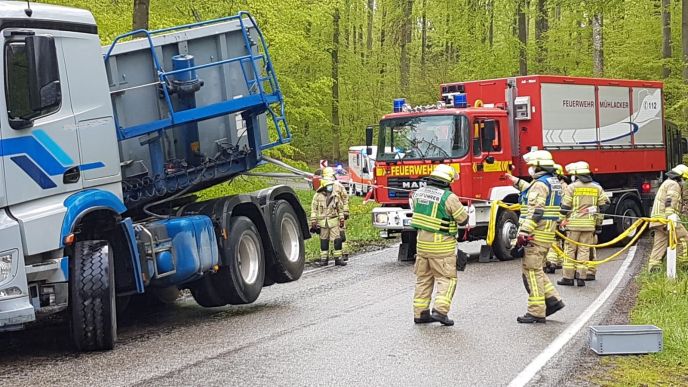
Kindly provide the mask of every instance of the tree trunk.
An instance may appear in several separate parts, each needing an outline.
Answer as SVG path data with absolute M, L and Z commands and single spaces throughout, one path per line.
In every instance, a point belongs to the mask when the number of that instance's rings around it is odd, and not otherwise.
M 427 0 L 423 0 L 422 3 L 421 26 L 421 68 L 424 73 L 425 67 L 426 58 L 427 40 L 427 25 L 426 4 Z
M 489 47 L 491 48 L 493 47 L 494 39 L 494 0 L 488 0 L 487 7 L 488 7 L 489 17 L 488 38 Z
M 688 0 L 682 0 L 682 18 L 681 22 L 682 30 L 682 43 L 683 65 L 683 76 L 684 82 L 688 83 Z
M 145 29 L 149 29 L 149 16 L 150 0 L 134 0 L 133 18 L 132 27 L 133 30 Z
M 400 53 L 400 82 L 402 94 L 407 97 L 409 93 L 410 71 L 410 57 L 408 51 L 408 45 L 411 41 L 411 27 L 412 21 L 411 17 L 412 13 L 413 0 L 403 0 L 402 5 L 403 16 L 401 30 Z
M 332 46 L 331 54 L 332 62 L 332 71 L 331 75 L 332 79 L 332 116 L 333 154 L 334 160 L 341 161 L 340 142 L 340 135 L 339 100 L 339 62 L 340 18 L 339 8 L 335 7 L 333 15 L 333 23 Z
M 367 50 L 367 57 L 370 58 L 373 46 L 373 28 L 374 14 L 375 0 L 368 0 L 367 9 L 367 34 L 366 38 Z
M 671 0 L 662 0 L 662 10 L 663 38 L 662 57 L 664 60 L 662 72 L 662 75 L 665 79 L 669 77 L 671 73 L 669 62 L 672 56 L 671 35 Z
M 525 0 L 517 0 L 517 19 L 518 29 L 519 51 L 519 75 L 527 75 L 528 73 L 527 64 L 528 60 L 527 55 L 527 28 L 526 21 L 525 4 Z
M 545 71 L 546 52 L 545 41 L 545 35 L 547 32 L 549 27 L 547 9 L 547 0 L 537 0 L 537 7 L 535 21 L 536 58 L 535 58 L 537 65 L 537 71 L 541 72 Z
M 385 71 L 386 71 L 385 66 L 384 49 L 386 41 L 385 27 L 386 19 L 386 8 L 381 4 L 382 9 L 380 29 L 380 75 L 384 75 Z
M 593 60 L 593 74 L 596 76 L 604 76 L 604 64 L 603 29 L 603 13 L 599 10 L 592 17 Z

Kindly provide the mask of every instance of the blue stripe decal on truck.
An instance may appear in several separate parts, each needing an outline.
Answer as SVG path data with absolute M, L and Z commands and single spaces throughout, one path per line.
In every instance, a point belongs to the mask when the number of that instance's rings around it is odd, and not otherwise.
M 43 189 L 48 189 L 58 187 L 49 176 L 48 176 L 26 156 L 22 155 L 20 156 L 16 156 L 9 158 L 17 165 L 33 180 Z
M 62 175 L 67 170 L 73 166 L 74 162 L 72 158 L 42 129 L 34 129 L 33 135 L 5 139 L 0 141 L 0 157 L 5 156 L 14 156 L 10 158 L 14 163 L 43 189 L 55 188 L 58 185 L 49 177 Z M 79 166 L 82 171 L 91 170 L 106 167 L 103 162 L 84 163 Z

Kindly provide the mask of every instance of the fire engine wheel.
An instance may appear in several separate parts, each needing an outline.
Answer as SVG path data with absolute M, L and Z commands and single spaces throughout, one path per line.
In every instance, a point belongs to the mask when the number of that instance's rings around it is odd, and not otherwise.
M 70 329 L 73 343 L 78 351 L 108 350 L 113 348 L 117 337 L 116 302 L 113 264 L 112 257 L 107 241 L 80 241 L 75 244 L 74 253 L 69 262 L 69 280 Z
M 286 201 L 280 200 L 275 203 L 272 212 L 272 218 L 271 231 L 273 247 L 275 254 L 273 261 L 269 270 L 269 277 L 278 283 L 284 283 L 294 281 L 300 278 L 303 272 L 305 261 L 305 253 L 304 240 L 297 216 L 291 205 Z
M 497 222 L 495 230 L 495 238 L 493 244 L 493 250 L 497 258 L 502 261 L 512 260 L 511 251 L 511 241 L 517 237 L 518 225 L 518 216 L 513 211 L 505 210 L 501 210 L 497 217 Z
M 244 216 L 231 217 L 231 226 L 227 240 L 223 242 L 221 253 L 222 264 L 218 272 L 210 276 L 214 288 L 217 293 L 226 303 L 235 305 L 252 303 L 258 298 L 263 286 L 265 274 L 265 257 L 262 240 L 257 228 L 249 218 Z

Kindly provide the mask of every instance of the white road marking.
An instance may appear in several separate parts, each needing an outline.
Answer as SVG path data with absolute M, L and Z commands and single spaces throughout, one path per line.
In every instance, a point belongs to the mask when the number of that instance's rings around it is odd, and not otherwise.
M 517 387 L 524 386 L 531 381 L 546 364 L 550 360 L 577 334 L 608 299 L 626 274 L 634 258 L 636 251 L 636 246 L 632 246 L 629 250 L 627 257 L 610 283 L 591 305 L 570 325 L 535 358 L 509 383 L 509 387 Z

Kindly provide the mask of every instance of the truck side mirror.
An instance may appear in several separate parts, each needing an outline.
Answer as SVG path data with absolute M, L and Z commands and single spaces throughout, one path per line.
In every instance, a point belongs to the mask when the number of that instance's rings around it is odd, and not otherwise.
M 59 76 L 59 68 L 54 37 L 44 35 L 27 35 L 20 40 L 10 41 L 5 50 L 7 68 L 6 73 L 7 84 L 6 91 L 8 102 L 8 114 L 11 128 L 18 130 L 31 127 L 33 119 L 47 114 L 58 109 L 61 103 L 61 90 Z
M 370 155 L 372 154 L 372 150 L 373 136 L 374 135 L 372 126 L 368 126 L 365 133 L 366 137 L 366 155 Z

